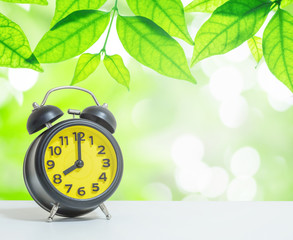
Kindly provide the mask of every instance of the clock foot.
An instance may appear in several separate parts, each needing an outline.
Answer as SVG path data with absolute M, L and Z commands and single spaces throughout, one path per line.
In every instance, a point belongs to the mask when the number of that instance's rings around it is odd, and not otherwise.
M 50 212 L 50 214 L 47 220 L 48 222 L 52 222 L 54 217 L 57 212 L 59 207 L 59 203 L 55 203 L 57 204 L 54 204 Z
M 109 220 L 111 219 L 111 216 L 108 211 L 105 205 L 103 204 L 105 203 L 103 203 L 99 205 L 100 208 L 105 215 L 106 215 L 106 219 Z

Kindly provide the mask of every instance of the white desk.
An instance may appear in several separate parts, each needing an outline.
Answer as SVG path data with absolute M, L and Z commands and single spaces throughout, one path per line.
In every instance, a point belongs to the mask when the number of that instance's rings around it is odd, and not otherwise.
M 172 239 L 181 240 L 186 239 L 209 240 L 293 240 L 293 202 L 171 202 L 140 202 L 118 201 L 106 202 L 106 205 L 112 216 L 112 220 L 106 220 L 100 209 L 82 217 L 72 219 L 68 218 L 55 217 L 52 223 L 45 222 L 49 214 L 42 209 L 35 203 L 31 201 L 0 201 L 0 220 L 1 240 L 15 239 L 24 240 L 43 240 L 48 239 L 57 240 L 61 239 L 66 240 L 72 239 L 87 240 L 118 239 L 122 240 L 127 239 L 141 240 L 148 239 L 164 239 L 168 240 Z

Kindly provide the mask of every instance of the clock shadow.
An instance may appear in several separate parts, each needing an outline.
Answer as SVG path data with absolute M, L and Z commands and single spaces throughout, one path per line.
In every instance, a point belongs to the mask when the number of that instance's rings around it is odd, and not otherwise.
M 17 220 L 33 222 L 47 222 L 47 219 L 49 215 L 49 213 L 39 208 L 9 208 L 5 209 L 0 209 L 0 215 L 3 215 L 8 218 Z M 56 215 L 53 220 L 53 222 L 73 222 L 88 221 L 99 220 L 103 220 L 107 221 L 105 217 L 99 215 L 95 212 L 92 212 L 85 215 L 77 217 L 61 217 Z
M 43 221 L 46 219 L 46 215 L 45 212 L 39 211 L 42 209 L 34 208 L 7 208 L 5 209 L 0 209 L 0 214 L 1 214 L 8 218 L 18 220 L 29 221 L 38 222 Z

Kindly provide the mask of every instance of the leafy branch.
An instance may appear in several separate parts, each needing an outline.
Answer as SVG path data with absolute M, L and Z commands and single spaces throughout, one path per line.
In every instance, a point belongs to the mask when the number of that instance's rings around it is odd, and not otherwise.
M 193 47 L 192 66 L 204 59 L 212 56 L 226 53 L 239 46 L 246 41 L 257 63 L 263 56 L 271 72 L 293 92 L 293 17 L 283 8 L 293 3 L 293 0 L 194 0 L 184 8 L 180 0 L 127 0 L 128 6 L 135 16 L 123 16 L 118 9 L 118 1 L 115 0 L 114 5 L 110 11 L 97 10 L 105 4 L 106 0 L 56 0 L 55 13 L 49 30 L 44 35 L 32 54 L 25 36 L 17 24 L 8 22 L 16 30 L 7 34 L 0 34 L 0 52 L 1 47 L 5 48 L 5 54 L 0 55 L 0 65 L 10 67 L 26 67 L 41 71 L 40 63 L 54 63 L 66 60 L 80 55 L 71 84 L 76 84 L 84 80 L 93 73 L 102 60 L 110 75 L 119 83 L 129 88 L 130 78 L 129 72 L 120 56 L 116 54 L 112 56 L 107 55 L 106 50 L 107 45 L 114 22 L 116 18 L 116 31 L 125 50 L 137 61 L 161 74 L 172 78 L 185 80 L 194 83 L 196 82 L 190 71 L 186 57 L 182 47 L 175 38 L 181 39 Z M 199 28 L 193 41 L 188 31 L 184 15 L 190 12 L 204 12 L 211 13 L 210 18 Z M 108 27 L 103 47 L 94 54 L 83 53 L 97 41 Z M 274 15 L 267 25 L 262 38 L 255 36 L 264 23 L 268 14 L 273 11 Z M 14 44 L 18 32 L 22 36 L 25 48 L 21 48 Z M 42 4 L 46 4 L 46 0 L 20 0 L 17 2 L 26 2 Z M 4 16 L 0 20 L 0 26 L 9 24 Z M 12 52 L 9 56 L 7 48 Z
M 112 26 L 114 18 L 118 12 L 118 6 L 117 8 L 118 1 L 116 0 L 114 6 L 110 12 L 111 18 L 104 44 L 102 48 L 98 54 L 92 54 L 86 53 L 81 55 L 78 61 L 72 81 L 72 85 L 84 80 L 91 74 L 95 71 L 98 66 L 100 62 L 101 56 L 104 57 L 103 62 L 107 70 L 112 77 L 119 83 L 125 86 L 129 89 L 130 75 L 128 70 L 125 66 L 122 59 L 119 55 L 109 56 L 106 53 L 106 47 Z

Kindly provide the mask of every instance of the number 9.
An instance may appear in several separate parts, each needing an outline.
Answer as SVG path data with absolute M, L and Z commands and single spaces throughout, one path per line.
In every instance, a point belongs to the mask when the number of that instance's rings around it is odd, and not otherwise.
M 55 164 L 53 160 L 49 160 L 47 161 L 48 169 L 50 169 L 54 168 Z

